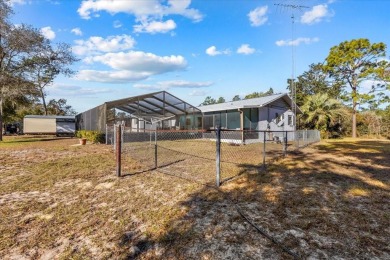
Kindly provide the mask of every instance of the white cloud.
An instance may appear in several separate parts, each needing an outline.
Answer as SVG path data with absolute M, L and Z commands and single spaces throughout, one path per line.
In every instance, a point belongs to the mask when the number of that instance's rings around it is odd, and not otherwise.
M 54 84 L 48 87 L 48 91 L 51 96 L 71 97 L 88 96 L 94 96 L 95 94 L 99 94 L 110 93 L 113 91 L 107 88 L 87 88 L 73 85 L 61 84 Z
M 281 47 L 282 46 L 297 46 L 301 44 L 301 43 L 308 44 L 309 44 L 320 41 L 319 40 L 319 38 L 317 37 L 313 38 L 298 38 L 292 41 L 290 40 L 282 40 L 276 41 L 276 45 Z
M 250 47 L 249 44 L 243 44 L 237 49 L 237 53 L 240 54 L 242 54 L 247 55 L 252 54 L 256 51 L 255 49 Z
M 83 33 L 82 32 L 80 28 L 74 28 L 70 31 L 76 35 L 81 36 L 82 36 Z
M 251 23 L 251 26 L 260 26 L 266 23 L 268 19 L 267 15 L 266 15 L 268 10 L 268 6 L 261 6 L 263 7 L 259 7 L 249 12 L 248 16 Z
M 88 55 L 95 54 L 103 52 L 111 52 L 127 50 L 133 48 L 136 42 L 131 36 L 127 35 L 119 35 L 115 36 L 109 36 L 106 38 L 95 36 L 91 37 L 87 40 L 75 40 L 75 44 L 72 48 L 73 52 L 78 55 Z
M 152 90 L 168 90 L 172 88 L 199 88 L 208 87 L 212 85 L 214 83 L 210 82 L 192 82 L 181 80 L 174 80 L 172 81 L 167 81 L 157 82 L 157 83 L 153 85 L 147 84 L 138 84 L 134 85 L 134 87 Z
M 192 96 L 204 96 L 208 93 L 206 91 L 200 90 L 194 90 L 190 92 L 189 95 Z
M 109 53 L 102 55 L 89 58 L 88 61 L 91 63 L 98 62 L 109 66 L 114 69 L 121 70 L 144 71 L 149 72 L 153 74 L 159 74 L 171 71 L 182 70 L 187 67 L 187 63 L 184 57 L 171 55 L 172 56 L 158 56 L 151 53 L 147 53 L 139 51 L 128 51 L 130 52 Z
M 134 32 L 143 33 L 149 33 L 153 34 L 158 33 L 166 33 L 176 28 L 176 23 L 172 20 L 168 20 L 164 22 L 157 21 L 145 22 L 140 23 L 142 24 L 136 25 L 134 27 Z
M 40 33 L 41 31 L 41 33 L 46 39 L 53 40 L 56 36 L 55 32 L 52 30 L 50 26 L 46 27 L 41 28 Z
M 86 81 L 90 81 L 106 83 L 125 83 L 143 80 L 146 79 L 152 75 L 152 74 L 146 72 L 142 72 L 124 71 L 126 70 L 118 71 L 108 71 L 86 70 L 82 70 L 76 75 L 76 79 Z
M 119 28 L 123 26 L 121 22 L 119 20 L 115 20 L 113 23 L 113 27 L 115 28 Z
M 110 53 L 86 58 L 84 61 L 90 64 L 99 63 L 109 66 L 113 71 L 81 70 L 77 76 L 77 79 L 81 80 L 102 82 L 121 83 L 131 82 L 143 80 L 155 75 L 186 69 L 187 63 L 183 56 L 158 56 L 154 54 L 137 51 L 132 51 L 128 52 Z
M 229 49 L 221 50 L 223 51 L 217 50 L 218 49 L 214 46 L 210 46 L 212 47 L 207 48 L 205 52 L 210 56 L 215 56 L 225 54 L 230 54 L 230 50 Z
M 189 7 L 191 0 L 171 0 L 165 1 L 155 0 L 139 1 L 135 0 L 119 1 L 95 0 L 83 0 L 78 10 L 80 16 L 85 19 L 90 19 L 91 15 L 101 11 L 105 11 L 113 15 L 121 12 L 135 15 L 137 20 L 143 20 L 152 18 L 156 19 L 160 19 L 165 16 L 170 15 L 181 15 L 195 21 L 200 21 L 203 19 L 203 15 L 197 10 Z
M 330 13 L 328 9 L 328 5 L 326 4 L 321 4 L 323 5 L 318 5 L 314 6 L 311 10 L 304 13 L 301 17 L 301 23 L 306 24 L 312 24 L 320 22 L 323 18 L 332 16 L 333 14 Z

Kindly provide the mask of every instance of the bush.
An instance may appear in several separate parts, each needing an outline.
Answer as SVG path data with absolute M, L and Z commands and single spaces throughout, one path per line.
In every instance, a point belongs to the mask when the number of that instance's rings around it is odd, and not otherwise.
M 103 143 L 105 140 L 105 134 L 98 131 L 84 130 L 80 130 L 76 132 L 76 137 L 80 138 L 84 138 L 93 143 Z

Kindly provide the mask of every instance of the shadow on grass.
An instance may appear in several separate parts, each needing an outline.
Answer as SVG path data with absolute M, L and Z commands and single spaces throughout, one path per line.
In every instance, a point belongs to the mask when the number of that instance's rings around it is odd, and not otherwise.
M 386 141 L 374 143 L 364 141 L 351 143 L 332 143 L 332 147 L 319 145 L 317 150 L 289 152 L 288 157 L 269 165 L 267 171 L 262 170 L 260 166 L 241 164 L 240 177 L 233 179 L 221 187 L 222 193 L 215 189 L 205 187 L 185 198 L 177 207 L 183 207 L 188 209 L 182 218 L 171 220 L 166 226 L 166 232 L 150 243 L 149 250 L 154 250 L 156 245 L 164 249 L 161 258 L 170 259 L 222 259 L 226 258 L 237 259 L 287 259 L 292 257 L 258 233 L 238 214 L 232 201 L 241 208 L 247 217 L 286 247 L 297 253 L 303 258 L 387 258 L 390 254 L 388 246 L 389 203 L 389 182 L 390 160 Z M 362 149 L 368 147 L 376 152 L 368 153 Z

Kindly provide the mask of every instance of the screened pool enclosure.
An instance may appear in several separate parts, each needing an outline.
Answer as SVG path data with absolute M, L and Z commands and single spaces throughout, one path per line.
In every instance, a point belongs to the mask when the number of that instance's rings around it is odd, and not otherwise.
M 202 116 L 201 111 L 197 108 L 165 91 L 151 93 L 107 102 L 99 106 L 84 112 L 76 116 L 76 124 L 78 130 L 96 130 L 105 133 L 107 125 L 109 127 L 117 123 L 121 123 L 135 132 L 140 132 L 153 129 L 174 130 L 187 130 L 202 129 Z

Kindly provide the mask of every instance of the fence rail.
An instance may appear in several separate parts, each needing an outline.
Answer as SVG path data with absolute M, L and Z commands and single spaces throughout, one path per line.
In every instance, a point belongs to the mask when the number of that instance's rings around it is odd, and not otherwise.
M 158 169 L 181 177 L 188 178 L 204 183 L 214 183 L 218 186 L 223 182 L 247 172 L 257 172 L 265 168 L 273 159 L 285 156 L 289 150 L 296 149 L 321 140 L 318 131 L 308 130 L 292 132 L 286 131 L 248 131 L 217 129 L 213 131 L 195 130 L 175 131 L 157 130 L 138 132 L 132 132 L 129 128 L 119 125 L 112 128 L 112 131 L 108 133 L 106 143 L 114 145 L 118 157 L 118 149 L 120 149 L 119 153 L 122 158 L 128 156 L 138 161 L 143 166 L 135 171 L 142 171 L 154 169 Z M 116 145 L 119 140 L 121 146 Z

